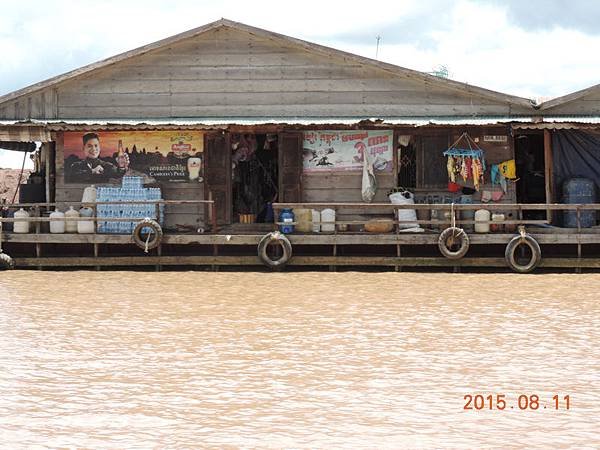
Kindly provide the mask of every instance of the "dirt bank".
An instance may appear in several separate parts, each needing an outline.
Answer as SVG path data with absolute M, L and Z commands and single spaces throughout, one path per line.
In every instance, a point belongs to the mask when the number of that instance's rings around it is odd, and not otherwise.
M 8 169 L 0 168 L 0 201 L 10 202 L 13 198 L 15 191 L 18 188 L 19 180 L 20 169 Z M 31 171 L 29 170 L 24 170 L 21 183 L 25 183 Z M 16 201 L 18 201 L 18 192 L 16 197 Z

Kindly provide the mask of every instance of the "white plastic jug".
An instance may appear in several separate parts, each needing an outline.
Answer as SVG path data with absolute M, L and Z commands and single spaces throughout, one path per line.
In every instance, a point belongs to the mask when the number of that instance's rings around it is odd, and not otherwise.
M 490 222 L 490 211 L 484 209 L 480 209 L 475 212 L 475 233 L 490 233 L 490 223 L 478 223 L 481 222 Z
M 66 233 L 77 233 L 77 220 L 79 217 L 79 212 L 72 207 L 74 206 L 70 206 L 69 209 L 65 213 L 65 229 Z
M 92 203 L 96 202 L 97 194 L 96 186 L 92 185 L 85 188 L 83 193 L 82 200 L 83 203 Z
M 14 223 L 13 230 L 14 233 L 23 233 L 21 234 L 29 233 L 30 226 L 29 219 L 29 213 L 22 208 L 14 213 L 14 218 L 17 219 Z
M 335 218 L 336 214 L 334 210 L 330 208 L 326 208 L 321 211 L 321 232 L 335 232 Z
M 312 212 L 312 231 L 316 233 L 320 232 L 322 226 L 318 223 L 321 221 L 321 214 L 319 210 L 313 209 Z
M 88 234 L 95 233 L 95 225 L 93 220 L 79 220 L 77 224 L 77 232 L 81 234 Z M 89 217 L 89 218 L 93 217 L 93 209 L 88 207 L 84 207 L 79 210 L 80 217 Z
M 60 234 L 65 233 L 65 214 L 58 210 L 56 210 L 49 215 L 50 221 L 50 233 L 56 234 Z
M 504 226 L 503 222 L 505 221 L 505 215 L 500 213 L 492 213 L 491 216 L 491 221 L 495 223 L 490 224 L 490 227 L 491 231 L 495 232 L 504 231 Z

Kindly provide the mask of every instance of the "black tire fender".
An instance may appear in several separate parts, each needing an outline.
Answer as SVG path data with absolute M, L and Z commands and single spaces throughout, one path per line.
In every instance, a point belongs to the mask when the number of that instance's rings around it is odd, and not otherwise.
M 292 256 L 292 246 L 288 238 L 281 232 L 276 231 L 267 234 L 261 239 L 258 245 L 258 256 L 265 265 L 273 269 L 279 269 L 284 267 L 289 261 Z M 267 253 L 267 248 L 272 244 L 277 244 L 282 247 L 283 253 L 281 257 L 277 259 L 271 259 Z
M 133 241 L 138 247 L 146 251 L 150 249 L 153 249 L 159 246 L 162 240 L 163 234 L 162 228 L 158 222 L 150 218 L 145 218 L 136 224 L 132 234 Z M 143 238 L 142 233 L 145 228 L 150 228 L 151 232 L 154 236 L 149 239 L 148 242 Z
M 438 247 L 443 256 L 449 259 L 461 259 L 467 252 L 470 245 L 470 240 L 466 232 L 462 228 L 454 227 L 448 227 L 439 235 L 438 242 Z M 460 242 L 460 246 L 457 251 L 453 251 L 449 248 L 452 247 L 457 240 Z
M 513 237 L 507 245 L 505 252 L 505 259 L 509 267 L 514 271 L 518 273 L 530 273 L 538 266 L 541 260 L 541 249 L 538 242 L 529 234 L 525 234 Z M 526 264 L 519 264 L 516 259 L 515 253 L 520 245 L 528 245 L 532 253 L 530 261 Z
M 0 271 L 3 270 L 10 270 L 14 268 L 14 261 L 8 254 L 0 252 Z

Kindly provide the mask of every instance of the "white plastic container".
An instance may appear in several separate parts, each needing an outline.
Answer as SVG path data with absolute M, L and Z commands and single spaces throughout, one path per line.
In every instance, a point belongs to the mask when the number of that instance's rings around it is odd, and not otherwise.
M 505 215 L 500 213 L 492 213 L 491 216 L 491 221 L 495 223 L 490 224 L 490 228 L 492 232 L 500 232 L 504 231 L 504 227 Z
M 335 232 L 335 217 L 336 215 L 334 210 L 330 208 L 326 208 L 321 211 L 321 232 Z
M 480 209 L 475 212 L 475 233 L 490 233 L 490 223 L 478 223 L 481 222 L 486 222 L 490 221 L 490 211 L 484 209 Z
M 295 229 L 296 231 L 306 233 L 310 233 L 312 230 L 312 210 L 310 209 L 298 208 L 294 208 L 293 210 L 295 217 L 296 224 Z
M 15 221 L 13 227 L 13 233 L 19 233 L 24 234 L 29 233 L 30 226 L 29 217 L 29 213 L 22 208 L 17 211 L 14 214 Z
M 81 234 L 90 234 L 95 233 L 95 225 L 93 220 L 79 220 L 77 224 L 77 232 Z M 89 217 L 89 218 L 93 217 L 93 209 L 88 207 L 84 207 L 79 210 L 80 217 Z
M 94 203 L 96 202 L 97 194 L 96 186 L 92 185 L 85 188 L 83 193 L 82 200 L 83 203 Z
M 313 209 L 312 212 L 312 231 L 318 234 L 321 230 L 321 226 L 319 223 L 321 220 L 321 214 L 319 210 Z
M 65 229 L 66 233 L 77 233 L 77 220 L 79 217 L 79 212 L 72 207 L 74 206 L 70 206 L 69 209 L 65 213 Z
M 50 221 L 50 233 L 55 234 L 61 234 L 65 233 L 65 214 L 58 210 L 56 210 L 49 215 Z

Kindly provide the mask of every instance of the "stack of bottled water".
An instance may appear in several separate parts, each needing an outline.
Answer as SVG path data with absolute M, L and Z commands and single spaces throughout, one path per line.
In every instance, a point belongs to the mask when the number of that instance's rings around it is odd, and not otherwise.
M 132 204 L 97 205 L 97 215 L 98 219 L 107 218 L 131 218 L 139 220 L 117 222 L 98 220 L 98 233 L 125 234 L 131 233 L 135 227 L 137 222 L 142 219 L 148 217 L 158 221 L 162 225 L 164 221 L 164 205 L 159 205 L 159 218 L 156 217 L 156 204 L 151 204 L 136 203 Z M 161 188 L 143 188 L 143 177 L 123 176 L 121 187 L 117 187 L 101 186 L 97 188 L 97 202 L 146 201 L 161 200 Z

